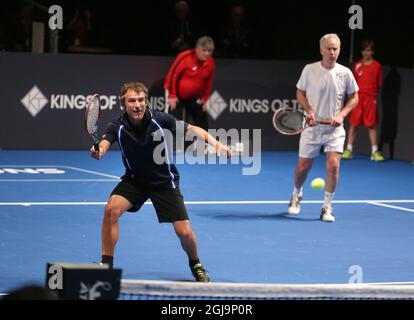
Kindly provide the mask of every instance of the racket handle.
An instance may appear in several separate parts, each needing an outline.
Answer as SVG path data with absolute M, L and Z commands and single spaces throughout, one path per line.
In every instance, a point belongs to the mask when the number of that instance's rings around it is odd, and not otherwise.
M 96 152 L 97 150 L 99 153 L 99 143 L 97 142 L 93 144 L 93 146 Z
M 327 120 L 322 120 L 320 121 L 316 121 L 317 124 L 330 125 L 331 125 L 331 121 Z

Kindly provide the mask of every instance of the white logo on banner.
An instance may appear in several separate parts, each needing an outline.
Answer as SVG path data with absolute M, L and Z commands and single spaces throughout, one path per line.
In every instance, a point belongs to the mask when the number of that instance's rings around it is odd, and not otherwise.
M 32 89 L 21 99 L 21 102 L 32 115 L 34 118 L 50 101 L 50 109 L 67 110 L 67 109 L 71 110 L 75 109 L 77 110 L 81 110 L 85 109 L 90 98 L 90 95 L 74 94 L 50 94 L 49 99 L 45 97 L 38 87 L 35 84 Z M 118 95 L 100 95 L 101 109 L 104 110 L 113 110 L 116 106 L 118 102 Z
M 82 282 L 80 284 L 81 286 L 79 294 L 79 298 L 83 300 L 94 300 L 101 297 L 101 293 L 98 289 L 102 288 L 102 289 L 106 291 L 110 291 L 112 289 L 112 285 L 108 282 L 96 281 L 96 282 L 93 286 L 89 285 Z
M 43 109 L 48 102 L 48 100 L 39 89 L 35 84 L 32 89 L 22 98 L 21 102 L 31 114 L 34 117 Z
M 215 120 L 221 115 L 221 114 L 228 106 L 227 104 L 221 96 L 217 91 L 214 91 L 212 95 L 209 98 L 207 102 L 206 107 L 207 111 L 211 117 Z

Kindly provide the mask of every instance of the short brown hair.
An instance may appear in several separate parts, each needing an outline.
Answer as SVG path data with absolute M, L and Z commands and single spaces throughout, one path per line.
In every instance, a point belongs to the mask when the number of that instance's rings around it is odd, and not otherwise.
M 364 50 L 365 50 L 369 48 L 374 51 L 375 47 L 375 44 L 373 40 L 368 39 L 364 39 L 361 43 L 361 49 Z
M 123 85 L 121 89 L 121 99 L 123 102 L 125 93 L 129 90 L 132 90 L 138 93 L 143 92 L 145 95 L 146 101 L 148 97 L 148 90 L 144 84 L 139 82 L 130 82 L 123 84 Z

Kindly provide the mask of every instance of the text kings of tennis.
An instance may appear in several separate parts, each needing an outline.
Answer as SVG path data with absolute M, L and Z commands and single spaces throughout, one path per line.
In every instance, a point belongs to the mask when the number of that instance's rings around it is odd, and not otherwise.
M 88 133 L 92 137 L 93 141 L 94 150 L 99 151 L 98 127 L 98 122 L 100 114 L 101 107 L 100 106 L 100 98 L 98 94 L 93 94 L 90 98 L 90 99 L 87 106 L 85 116 L 85 126 Z

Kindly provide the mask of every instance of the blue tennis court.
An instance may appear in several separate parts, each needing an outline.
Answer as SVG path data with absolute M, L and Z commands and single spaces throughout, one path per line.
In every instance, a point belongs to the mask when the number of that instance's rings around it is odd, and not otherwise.
M 302 211 L 298 217 L 287 216 L 287 205 L 291 194 L 293 174 L 297 156 L 295 152 L 261 153 L 261 169 L 258 175 L 242 176 L 243 163 L 235 164 L 177 165 L 181 175 L 180 186 L 185 199 L 193 228 L 198 238 L 200 257 L 215 282 L 248 283 L 337 284 L 348 283 L 357 268 L 364 283 L 414 283 L 414 258 L 412 251 L 414 240 L 414 165 L 407 162 L 393 161 L 374 163 L 365 156 L 358 156 L 350 161 L 342 161 L 341 174 L 334 205 L 336 223 L 323 223 L 318 218 L 324 192 L 311 189 L 309 183 L 313 178 L 325 176 L 324 155 L 317 159 L 305 185 Z M 101 253 L 101 225 L 105 202 L 124 170 L 119 151 L 112 151 L 100 162 L 90 158 L 88 151 L 0 151 L 0 245 L 2 258 L 0 262 L 0 292 L 7 292 L 16 287 L 31 283 L 45 284 L 46 262 L 88 262 L 99 261 Z M 193 279 L 188 266 L 187 258 L 171 225 L 158 223 L 153 207 L 148 203 L 137 213 L 126 213 L 120 220 L 120 235 L 115 258 L 115 266 L 123 269 L 123 278 L 130 279 L 189 281 Z

